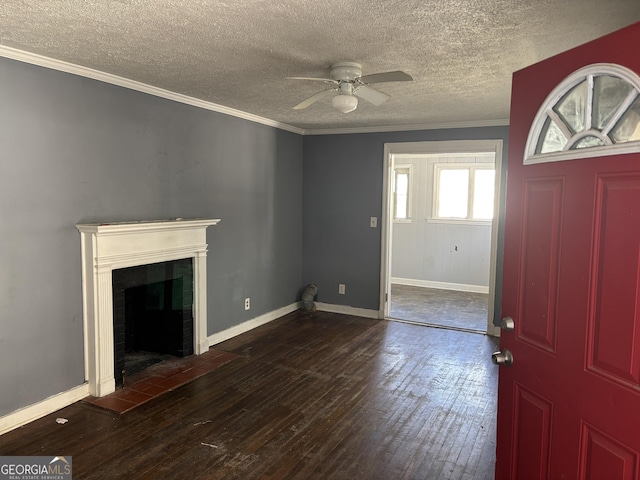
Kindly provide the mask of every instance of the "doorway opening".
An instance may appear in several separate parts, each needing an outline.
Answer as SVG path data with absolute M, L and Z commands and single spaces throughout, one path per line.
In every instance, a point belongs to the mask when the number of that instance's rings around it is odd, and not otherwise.
M 499 331 L 493 325 L 496 280 L 498 191 L 500 182 L 501 140 L 422 142 L 385 145 L 385 204 L 383 220 L 383 266 L 381 296 L 382 314 L 388 319 L 458 330 L 496 335 Z

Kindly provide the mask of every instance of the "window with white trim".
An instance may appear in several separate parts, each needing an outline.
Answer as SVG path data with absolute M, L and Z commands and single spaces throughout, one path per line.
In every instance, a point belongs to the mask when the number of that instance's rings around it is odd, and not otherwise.
M 456 163 L 439 163 L 434 165 L 434 187 L 433 208 L 431 220 L 461 223 L 468 223 L 490 222 L 493 218 L 495 187 L 495 166 L 491 163 L 460 164 Z
M 610 64 L 596 64 L 580 69 L 568 77 L 549 95 L 536 115 L 526 143 L 524 164 L 538 163 L 637 151 L 640 147 L 640 77 L 632 71 L 622 66 Z
M 394 221 L 403 222 L 411 222 L 411 197 L 412 169 L 412 165 L 399 165 L 394 168 L 393 195 L 393 202 Z

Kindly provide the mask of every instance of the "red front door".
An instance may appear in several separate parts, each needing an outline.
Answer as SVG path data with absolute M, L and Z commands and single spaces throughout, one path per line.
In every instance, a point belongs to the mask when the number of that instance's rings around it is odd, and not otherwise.
M 501 348 L 512 352 L 514 359 L 512 367 L 500 367 L 496 480 L 547 479 L 640 479 L 640 152 L 523 166 L 526 138 L 535 116 L 548 94 L 569 75 L 587 65 L 606 62 L 621 65 L 640 75 L 640 23 L 547 60 L 516 73 L 513 82 L 508 172 L 504 262 L 503 315 L 513 317 L 515 330 L 501 332 Z

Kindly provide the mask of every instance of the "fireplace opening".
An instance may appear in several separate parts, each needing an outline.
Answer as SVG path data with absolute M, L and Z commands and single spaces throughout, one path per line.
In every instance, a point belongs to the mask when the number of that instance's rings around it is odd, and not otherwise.
M 184 357 L 194 353 L 193 344 L 193 265 L 192 258 L 143 265 L 113 270 L 114 368 L 116 385 L 123 385 L 123 378 L 139 372 L 156 363 L 172 357 Z

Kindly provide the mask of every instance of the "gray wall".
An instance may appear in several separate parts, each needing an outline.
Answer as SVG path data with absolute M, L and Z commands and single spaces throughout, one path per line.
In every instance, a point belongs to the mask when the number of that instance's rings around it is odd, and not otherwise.
M 375 310 L 379 309 L 381 250 L 381 229 L 369 228 L 370 216 L 382 217 L 384 144 L 401 142 L 494 139 L 503 139 L 502 175 L 506 175 L 506 160 L 508 127 L 485 127 L 478 128 L 377 133 L 365 134 L 304 136 L 303 241 L 303 283 L 316 283 L 318 287 L 318 301 Z M 496 319 L 499 315 L 502 263 L 499 257 L 497 268 L 498 275 L 496 291 Z M 338 283 L 346 283 L 346 295 L 338 295 Z M 504 198 L 501 198 L 501 217 L 504 217 Z M 502 245 L 502 232 L 499 232 L 499 246 Z
M 3 184 L 0 190 L 0 347 L 0 416 L 84 383 L 80 249 L 80 238 L 75 223 L 199 217 L 222 218 L 221 224 L 208 229 L 208 335 L 295 302 L 301 285 L 302 253 L 302 169 L 303 139 L 299 135 L 72 75 L 0 58 L 0 168 Z M 251 311 L 244 312 L 243 298 L 251 297 Z
M 378 310 L 381 230 L 369 228 L 370 216 L 382 217 L 383 143 L 387 142 L 501 138 L 506 142 L 507 127 L 306 137 L 72 75 L 0 58 L 0 170 L 3 185 L 0 189 L 0 316 L 0 416 L 81 384 L 84 380 L 80 248 L 76 223 L 199 217 L 222 218 L 222 223 L 208 229 L 208 335 L 297 301 L 301 285 L 317 282 L 320 301 Z M 244 312 L 243 298 L 252 297 L 252 310 Z M 346 296 L 337 295 L 337 283 L 347 284 Z

